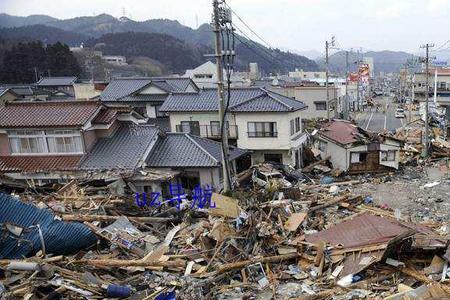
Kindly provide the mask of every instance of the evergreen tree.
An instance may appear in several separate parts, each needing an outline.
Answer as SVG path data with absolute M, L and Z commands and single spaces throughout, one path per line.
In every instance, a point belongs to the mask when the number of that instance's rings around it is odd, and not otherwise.
M 81 69 L 72 53 L 67 45 L 60 43 L 45 46 L 39 41 L 14 44 L 11 49 L 4 52 L 3 59 L 0 65 L 0 82 L 5 83 L 31 83 L 35 82 L 35 71 L 40 75 L 49 73 L 53 76 L 77 76 L 81 73 Z

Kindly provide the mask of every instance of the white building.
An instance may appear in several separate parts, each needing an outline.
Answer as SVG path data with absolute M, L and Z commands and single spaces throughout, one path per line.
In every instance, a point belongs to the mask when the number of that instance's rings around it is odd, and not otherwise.
M 217 68 L 215 63 L 208 61 L 203 64 L 193 69 L 186 70 L 185 74 L 181 77 L 190 78 L 200 88 L 212 88 L 216 87 L 217 81 Z M 231 77 L 232 87 L 240 87 L 244 86 L 248 84 L 242 77 L 233 75 Z M 226 78 L 226 74 L 224 70 L 224 79 Z
M 306 80 L 317 79 L 326 79 L 326 72 L 314 71 L 303 71 L 303 69 L 295 69 L 295 71 L 293 72 L 289 72 L 289 77 L 297 78 Z
M 109 55 L 105 55 L 101 58 L 107 63 L 120 66 L 128 65 L 128 62 L 127 64 L 126 59 L 124 56 L 120 56 L 116 55 L 117 56 Z
M 267 161 L 272 161 L 301 166 L 302 146 L 306 139 L 302 126 L 302 119 L 306 105 L 301 102 L 261 88 L 234 88 L 230 94 L 230 103 L 227 116 L 228 128 L 228 134 L 230 142 L 240 148 L 252 150 L 251 164 Z M 203 89 L 196 93 L 183 93 L 171 94 L 161 107 L 161 111 L 169 114 L 171 130 L 173 132 L 186 132 L 213 139 L 220 139 L 220 128 L 217 93 L 216 89 Z
M 274 86 L 270 87 L 271 90 L 304 103 L 307 105 L 304 116 L 305 119 L 321 118 L 323 119 L 327 118 L 327 92 L 325 87 L 309 82 L 285 82 L 278 86 Z M 335 106 L 338 102 L 339 96 L 339 89 L 331 85 L 328 90 L 330 108 Z
M 363 63 L 368 65 L 369 67 L 369 76 L 370 78 L 374 78 L 374 58 L 372 57 L 363 57 Z

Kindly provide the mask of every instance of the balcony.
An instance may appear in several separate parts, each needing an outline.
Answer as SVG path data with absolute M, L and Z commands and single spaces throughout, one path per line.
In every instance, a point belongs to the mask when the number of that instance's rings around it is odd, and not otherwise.
M 199 136 L 212 139 L 221 139 L 221 134 L 219 125 L 194 125 L 188 126 L 176 125 L 176 132 L 183 132 L 188 133 Z M 238 139 L 238 129 L 237 125 L 228 125 L 228 138 L 233 139 Z

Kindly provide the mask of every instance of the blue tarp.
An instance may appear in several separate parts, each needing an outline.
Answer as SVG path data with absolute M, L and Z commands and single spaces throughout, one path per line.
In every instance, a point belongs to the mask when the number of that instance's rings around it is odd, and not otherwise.
M 55 215 L 50 211 L 46 209 L 41 209 L 31 204 L 25 203 L 7 194 L 0 193 L 0 259 L 11 259 L 31 256 L 42 249 L 42 245 L 38 228 L 35 226 L 39 224 L 42 233 L 47 254 L 51 253 L 56 255 L 65 254 L 71 254 L 95 244 L 97 239 L 93 232 L 86 225 L 79 223 L 70 223 L 55 219 Z M 22 233 L 18 236 L 6 228 L 6 224 L 14 225 L 23 228 Z

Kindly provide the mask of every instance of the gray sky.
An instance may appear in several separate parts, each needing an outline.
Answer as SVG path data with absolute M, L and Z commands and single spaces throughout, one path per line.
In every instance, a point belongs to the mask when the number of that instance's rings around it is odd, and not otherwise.
M 419 46 L 426 42 L 433 42 L 438 46 L 450 39 L 450 0 L 228 0 L 229 5 L 258 33 L 272 46 L 292 50 L 309 50 L 314 49 L 323 52 L 324 41 L 335 34 L 339 47 L 348 48 L 362 48 L 366 50 L 402 50 L 415 53 L 419 51 Z M 105 0 L 0 0 L 0 12 L 16 15 L 45 14 L 60 18 L 70 18 L 78 16 L 105 13 L 118 17 L 122 15 L 122 8 L 125 8 L 127 16 L 135 20 L 158 18 L 176 19 L 185 25 L 196 28 L 197 19 L 200 24 L 210 21 L 211 11 L 211 0 L 129 0 L 125 1 Z M 246 29 L 235 17 L 234 22 L 242 29 Z

